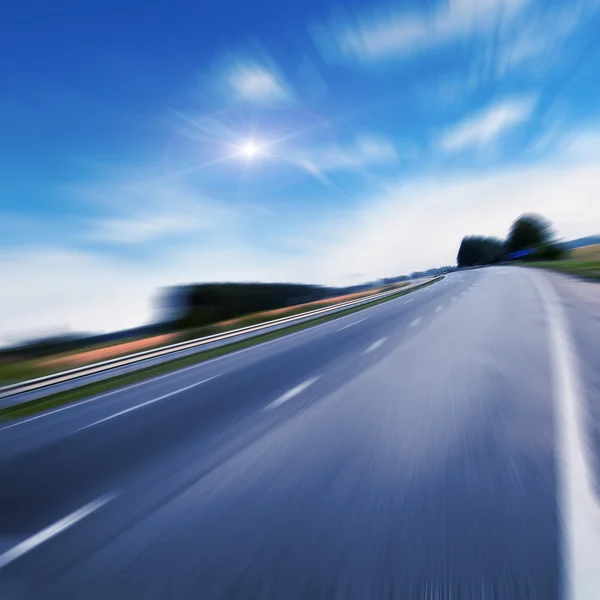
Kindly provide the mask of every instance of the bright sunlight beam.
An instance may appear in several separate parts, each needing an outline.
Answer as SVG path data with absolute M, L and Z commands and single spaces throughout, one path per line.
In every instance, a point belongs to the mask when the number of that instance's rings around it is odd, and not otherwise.
M 255 157 L 261 153 L 261 148 L 255 142 L 251 141 L 247 141 L 241 148 L 241 152 L 247 159 L 251 159 Z

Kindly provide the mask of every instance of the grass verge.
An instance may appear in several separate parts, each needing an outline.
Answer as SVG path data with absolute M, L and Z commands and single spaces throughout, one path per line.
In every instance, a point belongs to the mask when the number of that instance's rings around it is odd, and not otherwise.
M 230 343 L 220 347 L 199 352 L 195 354 L 179 358 L 157 365 L 82 386 L 75 389 L 56 393 L 16 405 L 0 408 L 0 421 L 6 421 L 25 417 L 93 396 L 108 392 L 185 367 L 196 364 L 299 331 L 363 310 L 405 295 L 431 285 L 440 278 L 434 280 L 407 290 L 401 290 L 397 293 L 377 300 L 305 322 L 291 325 L 273 332 L 267 333 L 251 338 Z
M 526 266 L 549 269 L 587 279 L 596 280 L 600 280 L 600 260 L 580 260 L 566 259 L 568 260 L 544 261 L 526 263 Z

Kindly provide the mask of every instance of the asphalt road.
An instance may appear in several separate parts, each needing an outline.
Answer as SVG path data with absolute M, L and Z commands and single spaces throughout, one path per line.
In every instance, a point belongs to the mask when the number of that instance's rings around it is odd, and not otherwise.
M 0 426 L 0 598 L 112 599 L 151 598 L 251 599 L 442 598 L 600 598 L 600 522 L 596 498 L 599 406 L 597 363 L 598 349 L 596 300 L 600 308 L 600 288 L 581 288 L 569 281 L 513 267 L 453 273 L 442 282 L 410 295 L 298 333 L 31 419 Z

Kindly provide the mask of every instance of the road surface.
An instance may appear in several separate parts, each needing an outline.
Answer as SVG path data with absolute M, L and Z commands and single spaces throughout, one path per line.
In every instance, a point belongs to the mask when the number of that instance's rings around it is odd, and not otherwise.
M 0 425 L 0 599 L 64 599 L 199 598 L 205 599 L 528 598 L 600 598 L 596 491 L 600 443 L 598 377 L 598 288 L 520 268 L 492 268 L 456 273 L 424 290 L 304 331 L 31 419 Z

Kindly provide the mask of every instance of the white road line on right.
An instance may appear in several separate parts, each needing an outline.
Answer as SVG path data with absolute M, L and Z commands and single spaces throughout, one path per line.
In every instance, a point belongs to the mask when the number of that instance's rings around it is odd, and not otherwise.
M 600 511 L 591 482 L 582 416 L 582 404 L 585 400 L 579 376 L 579 367 L 564 311 L 554 290 L 539 274 L 535 274 L 534 281 L 542 298 L 547 319 L 553 381 L 557 413 L 556 423 L 558 441 L 558 497 L 563 527 L 563 544 L 564 586 L 562 597 L 571 600 L 594 600 L 600 596 L 600 569 L 597 564 L 600 553 Z
M 300 384 L 292 388 L 262 409 L 264 411 L 271 410 L 278 407 L 301 393 L 318 380 L 321 376 L 317 376 L 307 380 Z
M 435 312 L 438 313 L 442 311 L 443 309 L 443 305 L 438 305 L 436 308 Z
M 1 569 L 35 548 L 64 531 L 100 508 L 116 497 L 116 494 L 107 494 L 87 504 L 80 509 L 70 514 L 39 532 L 31 536 L 0 555 L 0 569 Z
M 411 322 L 410 326 L 411 328 L 416 326 L 420 323 L 421 319 L 421 317 L 417 317 Z

